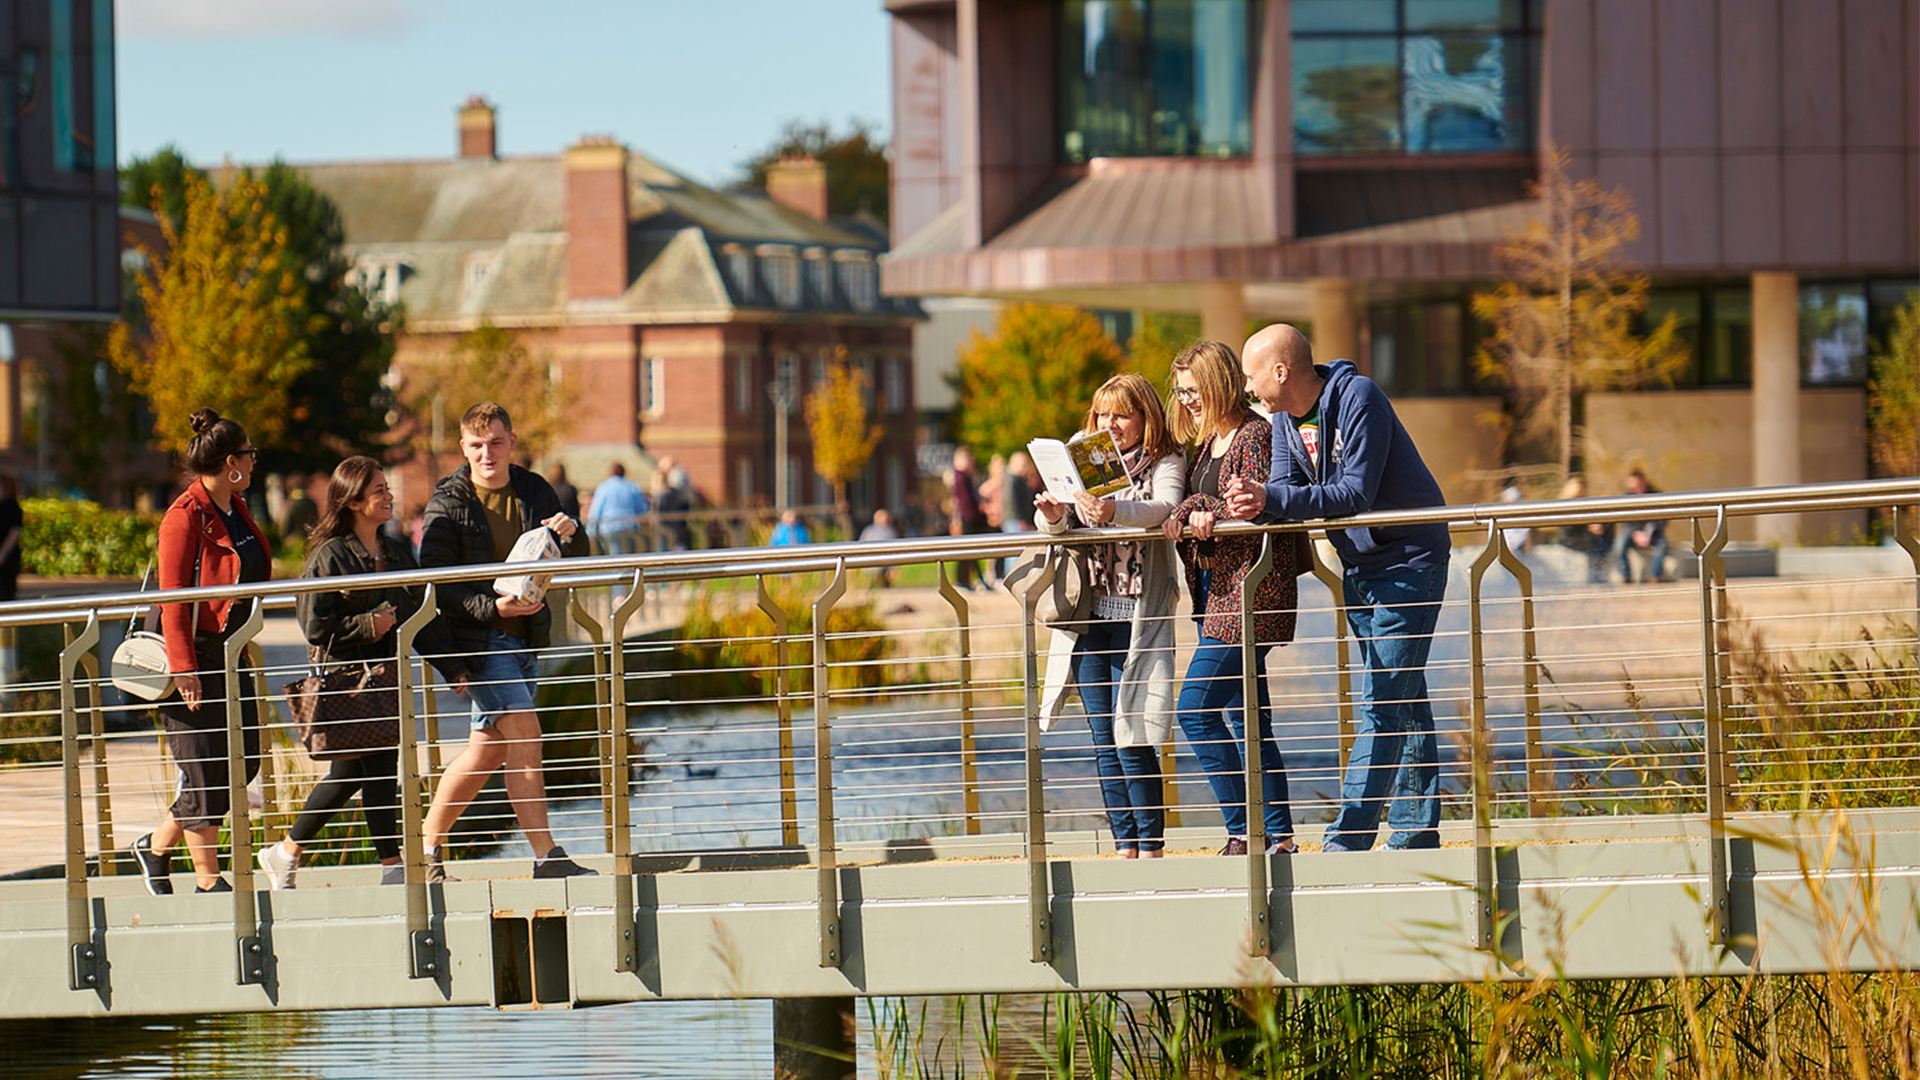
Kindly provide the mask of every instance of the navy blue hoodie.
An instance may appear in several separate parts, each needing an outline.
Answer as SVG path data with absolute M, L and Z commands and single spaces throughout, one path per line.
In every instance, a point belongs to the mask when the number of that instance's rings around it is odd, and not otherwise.
M 1326 381 L 1319 400 L 1319 469 L 1309 468 L 1304 444 L 1294 424 L 1281 420 L 1273 425 L 1273 453 L 1262 521 L 1295 521 L 1344 517 L 1364 512 L 1445 506 L 1444 496 L 1383 391 L 1343 358 L 1315 369 Z M 1437 524 L 1388 528 L 1330 528 L 1328 534 L 1349 575 L 1361 578 L 1387 577 L 1407 570 L 1445 566 L 1452 548 L 1447 527 Z

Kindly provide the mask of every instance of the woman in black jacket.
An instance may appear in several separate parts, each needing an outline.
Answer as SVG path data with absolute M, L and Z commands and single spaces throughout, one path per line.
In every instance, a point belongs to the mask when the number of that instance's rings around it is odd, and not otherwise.
M 355 792 L 359 792 L 373 846 L 383 865 L 382 884 L 399 884 L 404 880 L 397 820 L 397 747 L 388 747 L 361 756 L 334 760 L 327 776 L 310 792 L 302 813 L 282 842 L 261 848 L 257 860 L 276 889 L 293 888 L 302 851 Z M 357 455 L 341 463 L 332 473 L 325 512 L 310 534 L 304 577 L 346 576 L 417 568 L 408 544 L 391 540 L 381 529 L 393 517 L 393 494 L 377 461 Z M 418 609 L 423 593 L 419 587 L 387 587 L 305 593 L 298 598 L 298 615 L 317 664 L 393 661 L 396 656 L 396 627 Z M 437 618 L 420 634 L 423 652 L 444 652 L 444 628 Z

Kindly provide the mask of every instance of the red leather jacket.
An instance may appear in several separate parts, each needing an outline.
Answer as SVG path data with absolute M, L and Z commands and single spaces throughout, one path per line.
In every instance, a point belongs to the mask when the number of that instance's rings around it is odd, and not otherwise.
M 157 562 L 159 589 L 237 584 L 242 562 L 204 485 L 196 479 L 167 509 L 159 529 Z M 224 631 L 232 601 L 207 601 L 199 605 L 197 621 L 190 604 L 163 604 L 161 621 L 170 670 L 177 674 L 197 671 L 192 634 Z M 262 551 L 270 551 L 265 536 L 256 525 L 243 498 L 235 497 L 232 502 L 242 520 L 253 530 Z M 196 558 L 199 564 L 199 578 L 195 579 Z

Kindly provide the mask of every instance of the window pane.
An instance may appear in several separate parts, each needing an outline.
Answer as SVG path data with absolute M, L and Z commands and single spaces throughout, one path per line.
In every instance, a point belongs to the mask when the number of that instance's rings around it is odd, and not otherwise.
M 1250 88 L 1247 53 L 1247 0 L 1157 0 L 1151 13 L 1150 71 L 1153 96 L 1152 154 L 1176 156 L 1226 156 L 1247 154 L 1251 151 Z
M 1365 153 L 1397 150 L 1401 147 L 1398 47 L 1393 38 L 1297 38 L 1293 46 L 1295 150 L 1302 153 Z
M 1406 120 L 1405 148 L 1411 152 L 1464 152 L 1498 150 L 1510 146 L 1508 117 L 1509 103 L 1509 80 L 1507 40 L 1495 35 L 1441 36 L 1423 35 L 1406 38 L 1404 49 L 1404 108 Z M 1524 50 L 1514 59 L 1524 65 Z
M 1679 384 L 1699 384 L 1702 365 L 1700 346 L 1701 299 L 1698 292 L 1691 290 L 1658 291 L 1649 296 L 1647 306 L 1642 316 L 1641 332 L 1650 332 L 1662 324 L 1670 314 L 1676 319 L 1679 339 L 1688 354 L 1688 362 L 1676 379 Z
M 1393 31 L 1397 29 L 1394 0 L 1293 0 L 1291 7 L 1291 25 L 1294 32 Z
M 1800 291 L 1800 339 L 1804 381 L 1809 384 L 1845 384 L 1863 382 L 1865 375 L 1866 338 L 1866 300 L 1864 287 L 1858 284 L 1822 284 L 1803 286 Z
M 1519 0 L 1406 0 L 1406 30 L 1412 31 L 1521 29 L 1523 15 Z
M 1148 151 L 1148 84 L 1145 68 L 1146 0 L 1069 0 L 1063 8 L 1059 65 L 1063 155 L 1069 160 L 1082 161 L 1095 156 L 1141 155 Z
M 1701 379 L 1702 385 L 1746 385 L 1749 381 L 1749 368 L 1752 351 L 1752 311 L 1750 290 L 1746 287 L 1717 289 L 1712 294 L 1712 346 L 1704 358 L 1705 364 Z
M 1910 302 L 1920 304 L 1920 280 L 1895 280 L 1878 280 L 1869 285 L 1869 332 L 1871 340 L 1881 349 L 1885 349 L 1890 335 L 1894 329 L 1894 319 L 1897 309 Z

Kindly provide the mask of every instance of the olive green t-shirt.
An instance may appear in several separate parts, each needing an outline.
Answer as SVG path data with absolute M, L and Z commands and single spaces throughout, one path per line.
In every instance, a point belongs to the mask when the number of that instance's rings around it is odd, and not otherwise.
M 475 490 L 487 521 L 491 537 L 494 561 L 505 561 L 521 533 L 522 510 L 520 501 L 510 485 L 496 490 L 476 485 Z M 496 617 L 493 625 L 495 629 L 525 640 L 530 639 L 531 629 L 529 616 Z

